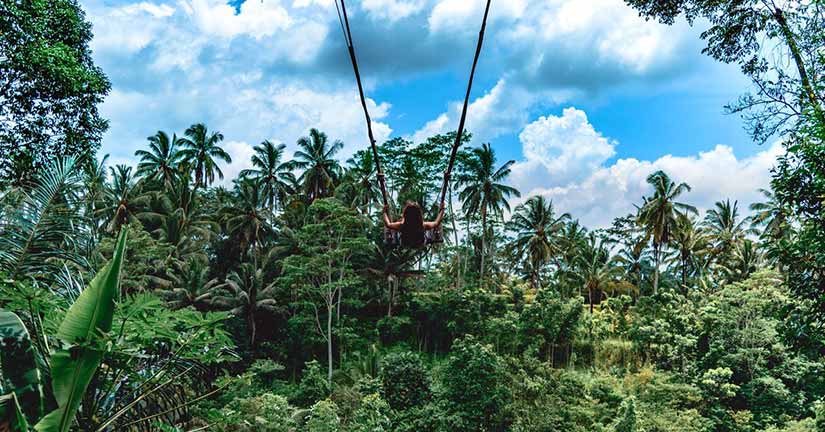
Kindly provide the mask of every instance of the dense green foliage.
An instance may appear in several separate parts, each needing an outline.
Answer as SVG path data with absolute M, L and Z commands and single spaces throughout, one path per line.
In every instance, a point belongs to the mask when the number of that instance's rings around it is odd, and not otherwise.
M 97 106 L 109 91 L 110 85 L 102 71 L 94 65 L 88 45 L 92 38 L 91 26 L 76 0 L 26 0 L 0 2 L 0 183 L 25 184 L 31 180 L 32 168 L 42 168 L 57 157 L 94 155 L 108 123 L 100 117 Z
M 123 431 L 420 432 L 464 431 L 681 432 L 820 432 L 825 430 L 825 236 L 825 120 L 821 117 L 822 56 L 808 55 L 821 47 L 823 2 L 626 1 L 644 15 L 670 22 L 683 13 L 695 24 L 709 23 L 707 53 L 720 61 L 739 63 L 761 90 L 730 108 L 745 113 L 756 140 L 781 132 L 785 148 L 764 201 L 747 210 L 725 196 L 703 214 L 691 204 L 690 185 L 674 181 L 666 171 L 650 173 L 648 192 L 633 214 L 619 215 L 607 229 L 589 229 L 541 196 L 524 197 L 507 182 L 513 161 L 498 161 L 493 147 L 465 135 L 446 203 L 445 244 L 418 250 L 391 248 L 383 242 L 380 196 L 371 152 L 360 150 L 345 162 L 337 158 L 344 144 L 313 128 L 289 157 L 285 146 L 264 140 L 237 179 L 223 179 L 222 166 L 231 161 L 221 134 L 198 122 L 179 134 L 157 131 L 135 155 L 137 166 L 106 166 L 107 158 L 62 146 L 64 122 L 38 137 L 0 125 L 0 151 L 8 135 L 28 144 L 44 137 L 50 161 L 27 161 L 12 153 L 0 170 L 11 182 L 0 183 L 0 303 L 0 366 L 0 428 L 38 424 L 38 430 Z M 26 65 L 43 80 L 88 89 L 84 104 L 73 105 L 88 119 L 83 151 L 93 150 L 103 126 L 92 107 L 109 86 L 88 59 L 89 29 L 75 3 L 29 1 L 4 4 L 0 24 L 23 23 L 3 35 L 0 72 Z M 408 199 L 419 202 L 430 220 L 438 210 L 439 185 L 453 133 L 415 143 L 396 138 L 380 145 L 394 211 Z M 755 44 L 757 33 L 774 41 L 782 61 L 768 62 Z M 64 35 L 31 31 L 48 24 L 47 19 L 67 18 Z M 34 57 L 41 47 L 64 61 L 45 64 Z

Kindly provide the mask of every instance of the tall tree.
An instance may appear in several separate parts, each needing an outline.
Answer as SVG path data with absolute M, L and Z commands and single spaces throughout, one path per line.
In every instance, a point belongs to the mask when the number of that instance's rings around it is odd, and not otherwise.
M 202 122 L 191 126 L 185 132 L 185 137 L 182 142 L 184 147 L 180 152 L 182 157 L 194 171 L 195 177 L 195 188 L 206 187 L 213 183 L 216 173 L 219 179 L 223 179 L 223 174 L 218 165 L 218 160 L 227 163 L 232 163 L 231 156 L 219 145 L 225 137 L 219 132 L 210 132 Z
M 617 265 L 617 261 L 615 257 L 611 256 L 610 252 L 604 241 L 594 233 L 590 233 L 580 249 L 575 261 L 576 276 L 583 286 L 588 296 L 589 308 L 591 315 L 594 310 L 594 305 L 597 300 L 601 301 L 601 297 L 607 284 L 615 279 L 622 274 L 622 268 Z
M 109 156 L 108 154 L 98 161 L 95 157 L 88 161 L 83 170 L 83 188 L 82 199 L 87 223 L 89 224 L 89 230 L 92 237 L 92 241 L 95 245 L 100 239 L 100 235 L 105 231 L 107 220 L 101 217 L 101 209 L 105 207 L 106 203 L 107 183 L 107 163 Z
M 138 149 L 134 155 L 140 159 L 136 172 L 136 176 L 144 176 L 147 180 L 162 183 L 165 187 L 170 188 L 178 173 L 178 165 L 183 155 L 177 150 L 184 141 L 173 134 L 171 139 L 168 134 L 159 130 L 156 134 L 147 138 L 149 142 L 149 150 Z
M 672 234 L 673 256 L 669 261 L 677 265 L 681 276 L 681 283 L 684 290 L 687 290 L 688 277 L 703 267 L 698 263 L 709 251 L 709 246 L 707 237 L 698 226 L 695 220 L 691 215 L 683 214 L 677 215 L 677 222 Z
M 654 192 L 651 197 L 645 198 L 645 202 L 639 210 L 638 218 L 639 224 L 646 229 L 647 237 L 652 242 L 654 263 L 654 278 L 653 283 L 654 295 L 658 294 L 659 278 L 663 247 L 670 245 L 672 232 L 676 228 L 678 215 L 687 213 L 699 214 L 695 207 L 675 201 L 679 196 L 690 190 L 690 186 L 685 183 L 675 184 L 664 171 L 658 171 L 648 176 L 647 181 L 653 188 Z
M 746 235 L 753 233 L 749 226 L 750 222 L 750 218 L 740 218 L 739 213 L 738 202 L 728 200 L 716 202 L 714 208 L 708 211 L 705 218 L 705 225 L 712 240 L 715 251 L 716 258 L 716 262 L 724 266 L 731 257 L 735 248 L 745 239 Z
M 456 179 L 456 183 L 460 187 L 459 198 L 463 203 L 463 212 L 469 217 L 474 219 L 477 214 L 481 224 L 481 230 L 480 273 L 482 280 L 485 275 L 485 264 L 488 253 L 487 247 L 488 233 L 488 215 L 502 216 L 504 210 L 510 211 L 508 199 L 512 197 L 520 197 L 520 191 L 504 183 L 511 172 L 511 168 L 515 161 L 511 160 L 496 168 L 496 158 L 495 153 L 490 144 L 485 144 L 480 148 L 473 149 L 465 168 Z
M 91 26 L 77 0 L 55 0 L 51 1 L 0 1 L 0 184 L 9 182 L 15 184 L 25 183 L 51 162 L 67 156 L 86 157 L 94 154 L 108 125 L 98 112 L 97 106 L 110 89 L 110 83 L 102 71 L 94 64 L 89 46 L 92 36 Z
M 337 332 L 333 323 L 340 324 L 345 295 L 350 295 L 352 290 L 361 285 L 361 281 L 354 264 L 357 260 L 364 259 L 369 252 L 368 242 L 364 234 L 364 218 L 334 199 L 322 199 L 314 202 L 308 209 L 307 222 L 298 233 L 299 240 L 299 251 L 284 259 L 284 273 L 283 280 L 289 287 L 296 287 L 303 295 L 299 296 L 298 306 L 309 310 L 316 325 L 316 329 L 327 344 L 328 382 L 332 386 L 334 343 L 336 332 L 341 338 L 340 327 Z
M 254 147 L 255 152 L 251 160 L 253 168 L 244 170 L 239 173 L 242 178 L 247 178 L 259 183 L 264 198 L 270 211 L 274 211 L 276 204 L 283 205 L 289 195 L 296 192 L 291 187 L 291 174 L 287 163 L 282 162 L 285 145 L 281 143 L 277 145 L 266 139 L 259 145 Z
M 508 246 L 519 257 L 525 260 L 530 271 L 531 286 L 535 289 L 541 285 L 540 277 L 542 269 L 549 264 L 552 258 L 560 253 L 560 245 L 557 237 L 570 219 L 570 215 L 566 213 L 557 216 L 551 200 L 549 203 L 542 195 L 532 197 L 525 203 L 516 208 L 512 218 L 507 225 L 508 229 L 514 233 L 514 237 Z
M 764 141 L 777 132 L 793 130 L 806 113 L 810 113 L 821 123 L 825 123 L 824 90 L 817 80 L 825 70 L 825 63 L 821 59 L 821 36 L 824 22 L 822 1 L 761 0 L 719 1 L 715 0 L 624 0 L 647 18 L 654 18 L 668 24 L 673 24 L 678 16 L 683 15 L 690 22 L 709 22 L 711 27 L 701 34 L 708 43 L 703 52 L 722 62 L 739 64 L 742 70 L 755 84 L 756 93 L 743 96 L 739 102 L 729 107 L 731 111 L 744 113 L 751 132 L 757 140 Z
M 262 270 L 251 263 L 242 263 L 239 269 L 230 273 L 223 284 L 214 288 L 224 292 L 213 295 L 211 302 L 218 307 L 230 310 L 232 314 L 244 318 L 248 326 L 250 346 L 254 348 L 257 340 L 257 319 L 261 311 L 275 312 L 279 310 L 275 295 L 277 287 L 275 283 L 266 284 Z
M 289 168 L 303 170 L 299 180 L 310 203 L 317 199 L 331 196 L 336 183 L 340 177 L 341 169 L 339 163 L 334 157 L 343 147 L 343 143 L 339 141 L 331 143 L 325 133 L 314 128 L 309 131 L 309 136 L 300 138 L 297 142 L 300 149 L 295 152 L 293 161 L 289 162 Z
M 359 210 L 362 214 L 369 214 L 370 210 L 375 208 L 381 201 L 381 191 L 376 178 L 375 165 L 372 152 L 366 151 L 360 151 L 347 161 L 347 165 L 341 183 L 335 190 L 335 196 L 352 207 Z
M 236 186 L 237 198 L 226 207 L 222 211 L 228 233 L 238 240 L 242 251 L 257 264 L 260 257 L 260 245 L 265 236 L 274 232 L 273 224 L 274 215 L 266 206 L 266 199 L 262 192 L 263 188 L 261 184 L 247 180 L 241 180 Z
M 763 266 L 765 257 L 758 244 L 749 239 L 746 239 L 736 245 L 731 258 L 721 268 L 727 282 L 739 282 L 747 279 L 757 272 Z
M 118 165 L 114 167 L 110 167 L 110 174 L 112 178 L 112 182 L 107 190 L 107 206 L 100 209 L 101 213 L 108 215 L 109 221 L 107 228 L 110 232 L 119 232 L 122 225 L 140 221 L 138 216 L 144 213 L 145 207 L 148 202 L 148 196 L 143 193 L 141 184 L 136 181 L 132 173 L 132 167 L 124 165 Z
M 785 237 L 790 230 L 790 210 L 778 200 L 774 193 L 770 190 L 764 189 L 759 189 L 766 201 L 751 204 L 750 209 L 753 214 L 751 218 L 752 229 L 762 228 L 763 232 L 763 236 L 770 240 L 775 241 Z

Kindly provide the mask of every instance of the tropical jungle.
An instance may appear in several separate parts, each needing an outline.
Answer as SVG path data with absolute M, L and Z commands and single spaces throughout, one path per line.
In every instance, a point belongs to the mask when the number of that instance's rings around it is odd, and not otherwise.
M 693 204 L 690 184 L 678 181 L 679 172 L 652 171 L 632 213 L 611 215 L 610 226 L 588 227 L 542 194 L 530 196 L 509 183 L 514 161 L 498 156 L 496 148 L 462 129 L 417 140 L 398 136 L 379 143 L 341 141 L 314 127 L 294 144 L 262 138 L 237 178 L 224 178 L 229 137 L 195 118 L 181 131 L 142 125 L 148 137 L 131 164 L 110 162 L 100 148 L 108 123 L 97 108 L 112 88 L 104 70 L 91 60 L 92 27 L 77 0 L 0 0 L 0 431 L 422 432 L 430 431 L 825 432 L 825 1 L 625 0 L 642 17 L 667 24 L 684 19 L 703 29 L 704 54 L 715 61 L 736 65 L 752 84 L 725 108 L 756 144 L 779 139 L 783 149 L 759 202 L 748 206 L 724 195 L 706 212 Z M 426 221 L 444 213 L 437 241 L 413 248 L 387 241 L 382 213 L 397 216 L 406 202 L 418 202 Z

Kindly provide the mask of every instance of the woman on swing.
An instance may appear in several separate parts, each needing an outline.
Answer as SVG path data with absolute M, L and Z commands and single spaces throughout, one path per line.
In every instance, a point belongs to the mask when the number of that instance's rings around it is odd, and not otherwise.
M 439 209 L 439 213 L 435 221 L 428 222 L 424 220 L 423 210 L 417 202 L 408 201 L 403 208 L 401 220 L 394 222 L 390 221 L 388 205 L 384 207 L 383 217 L 386 228 L 400 233 L 401 244 L 405 247 L 416 248 L 420 248 L 426 245 L 428 232 L 438 229 L 441 225 L 444 215 L 444 203 L 442 202 Z

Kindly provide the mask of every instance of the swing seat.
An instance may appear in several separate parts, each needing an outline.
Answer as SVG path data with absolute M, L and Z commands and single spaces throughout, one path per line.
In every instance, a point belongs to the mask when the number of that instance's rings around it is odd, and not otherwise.
M 425 236 L 424 246 L 439 245 L 444 243 L 443 230 L 441 227 L 424 231 L 424 238 Z M 391 247 L 406 247 L 402 244 L 401 237 L 401 233 L 397 231 L 388 228 L 384 228 L 384 238 L 385 244 Z

